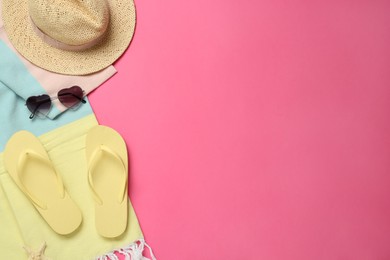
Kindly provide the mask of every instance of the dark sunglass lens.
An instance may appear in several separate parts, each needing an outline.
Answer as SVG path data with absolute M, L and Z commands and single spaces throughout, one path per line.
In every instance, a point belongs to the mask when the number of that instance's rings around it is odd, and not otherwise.
M 77 105 L 81 102 L 85 103 L 85 101 L 83 99 L 83 90 L 78 86 L 73 86 L 73 87 L 65 89 L 60 90 L 58 93 L 58 98 L 61 103 L 65 106 L 69 108 L 73 107 Z
M 26 100 L 26 103 L 27 107 L 32 114 L 31 114 L 30 118 L 33 118 L 34 115 L 41 116 L 46 116 L 48 113 L 51 107 L 51 101 L 50 96 L 46 95 L 42 95 L 38 96 L 34 96 L 30 97 Z

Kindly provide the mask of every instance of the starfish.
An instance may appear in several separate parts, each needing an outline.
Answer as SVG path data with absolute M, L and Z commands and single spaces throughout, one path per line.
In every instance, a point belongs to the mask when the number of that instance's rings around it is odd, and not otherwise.
M 44 252 L 46 248 L 46 244 L 44 241 L 42 245 L 38 252 L 35 252 L 29 248 L 25 246 L 23 247 L 27 253 L 28 255 L 28 260 L 51 260 L 48 257 L 44 256 Z

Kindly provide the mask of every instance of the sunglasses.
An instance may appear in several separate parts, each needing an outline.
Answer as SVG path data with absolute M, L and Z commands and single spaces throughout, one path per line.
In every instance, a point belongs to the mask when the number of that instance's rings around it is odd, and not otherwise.
M 45 94 L 37 96 L 33 96 L 29 97 L 26 101 L 26 105 L 29 110 L 31 114 L 29 118 L 32 119 L 36 116 L 39 117 L 45 117 L 49 112 L 52 106 L 52 99 L 58 99 L 65 107 L 70 108 L 74 108 L 78 107 L 78 105 L 82 103 L 86 103 L 87 102 L 83 99 L 84 95 L 84 91 L 78 86 L 73 86 L 69 88 L 62 89 L 58 92 L 56 97 L 50 97 L 49 95 Z

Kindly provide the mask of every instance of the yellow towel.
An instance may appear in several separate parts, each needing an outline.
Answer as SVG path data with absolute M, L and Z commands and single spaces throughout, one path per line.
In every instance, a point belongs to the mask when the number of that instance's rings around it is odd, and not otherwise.
M 46 243 L 45 256 L 53 260 L 68 260 L 72 259 L 83 260 L 88 260 L 101 257 L 101 259 L 114 259 L 113 250 L 129 256 L 133 254 L 139 254 L 144 247 L 143 235 L 133 208 L 130 202 L 129 211 L 128 226 L 126 232 L 117 239 L 107 239 L 99 236 L 95 229 L 94 216 L 94 206 L 87 182 L 87 171 L 85 155 L 85 136 L 88 130 L 98 124 L 94 115 L 90 115 L 47 133 L 39 137 L 47 151 L 54 165 L 60 174 L 69 193 L 81 209 L 83 216 L 83 222 L 78 230 L 71 235 L 63 236 L 55 233 L 42 218 L 30 202 L 17 187 L 4 169 L 2 155 L 0 153 L 0 259 L 16 260 L 29 258 L 27 251 L 36 252 Z

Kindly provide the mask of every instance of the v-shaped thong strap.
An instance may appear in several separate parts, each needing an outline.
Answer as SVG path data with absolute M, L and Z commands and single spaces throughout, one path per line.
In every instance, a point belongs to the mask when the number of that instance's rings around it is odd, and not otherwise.
M 123 186 L 119 188 L 118 201 L 119 204 L 123 202 L 123 200 L 127 199 L 127 185 L 128 175 L 127 170 L 123 161 L 119 155 L 109 147 L 105 145 L 101 144 L 101 145 L 96 147 L 91 156 L 91 158 L 88 164 L 88 180 L 89 186 L 92 192 L 93 197 L 98 204 L 102 206 L 103 202 L 102 199 L 97 192 L 94 187 L 93 180 L 93 176 L 94 170 L 99 160 L 103 155 L 105 153 L 109 155 L 117 161 L 119 162 L 123 170 L 123 175 L 124 179 L 121 184 Z
M 17 170 L 17 174 L 19 181 L 19 187 L 27 196 L 33 203 L 42 209 L 45 210 L 47 209 L 47 205 L 44 203 L 38 200 L 35 196 L 31 194 L 23 182 L 23 177 L 22 173 L 26 164 L 27 160 L 35 159 L 40 161 L 50 168 L 53 168 L 51 172 L 55 174 L 57 182 L 57 188 L 62 199 L 65 195 L 65 191 L 62 179 L 55 169 L 50 161 L 46 158 L 41 155 L 30 149 L 26 149 L 20 156 L 18 161 Z

